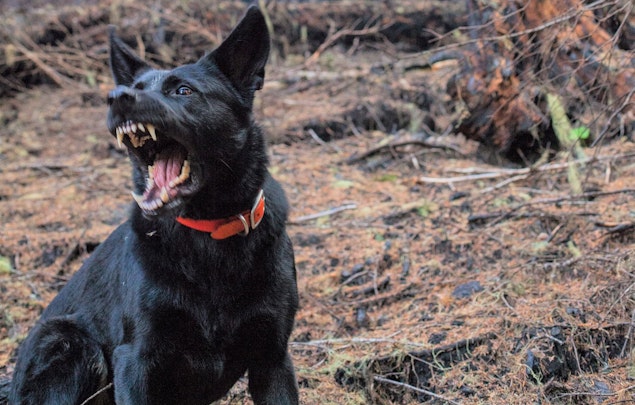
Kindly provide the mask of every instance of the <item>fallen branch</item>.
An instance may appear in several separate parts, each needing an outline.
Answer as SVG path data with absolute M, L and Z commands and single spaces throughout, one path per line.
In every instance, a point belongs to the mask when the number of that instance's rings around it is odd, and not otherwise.
M 598 197 L 624 193 L 635 193 L 635 188 L 627 188 L 625 189 L 607 191 L 600 191 L 586 192 L 579 195 L 540 199 L 529 201 L 519 204 L 504 212 L 479 214 L 472 215 L 468 220 L 471 223 L 483 222 L 488 219 L 496 219 L 487 225 L 494 225 L 512 216 L 512 214 L 528 206 L 543 204 L 555 204 L 567 201 L 586 200 Z
M 385 25 L 377 24 L 373 26 L 368 26 L 362 29 L 343 28 L 333 33 L 331 27 L 331 32 L 326 39 L 311 56 L 307 58 L 304 64 L 305 67 L 317 61 L 323 52 L 344 36 L 353 36 L 357 37 L 371 35 L 376 35 L 391 24 Z
M 429 148 L 434 148 L 438 149 L 451 150 L 463 156 L 464 154 L 459 148 L 454 145 L 440 141 L 440 136 L 425 136 L 424 133 L 415 133 L 404 137 L 396 136 L 394 140 L 380 142 L 378 145 L 365 151 L 360 154 L 355 154 L 345 161 L 348 164 L 354 164 L 385 149 L 392 149 L 403 146 L 412 145 L 418 145 Z
M 433 392 L 404 383 L 397 381 L 378 376 L 374 376 L 373 379 L 378 382 L 390 384 L 394 385 L 414 391 L 421 394 L 427 395 L 434 398 L 441 400 L 453 405 L 460 405 L 458 402 L 448 399 L 440 395 Z
M 337 207 L 316 213 L 303 216 L 293 219 L 288 221 L 288 224 L 297 224 L 315 219 L 326 216 L 329 216 L 342 211 L 356 209 L 357 205 L 353 203 L 349 204 L 346 204 L 342 206 Z
M 428 347 L 431 345 L 427 344 L 418 343 L 411 341 L 405 341 L 387 338 L 336 338 L 332 339 L 326 339 L 314 340 L 306 342 L 290 342 L 290 346 L 309 346 L 344 345 L 348 346 L 354 344 L 369 344 L 373 345 L 382 344 L 389 344 L 418 347 Z
M 85 405 L 89 403 L 90 401 L 98 396 L 102 393 L 114 387 L 112 382 L 102 388 L 97 391 L 80 404 L 81 405 Z
M 32 62 L 43 72 L 60 87 L 76 85 L 76 82 L 75 82 L 69 78 L 62 75 L 43 61 L 38 55 L 43 53 L 34 52 L 28 49 L 16 40 L 12 40 L 13 44 L 16 48 L 21 53 Z
M 635 157 L 635 153 L 629 153 L 620 155 L 611 155 L 585 158 L 559 163 L 552 163 L 534 167 L 530 167 L 518 169 L 484 168 L 471 168 L 455 171 L 461 173 L 476 173 L 462 176 L 446 177 L 432 177 L 423 176 L 418 179 L 424 183 L 445 184 L 486 179 L 501 178 L 499 177 L 513 176 L 514 181 L 521 180 L 529 176 L 534 173 L 561 170 L 566 169 L 572 165 L 580 164 L 580 165 L 589 163 Z M 487 192 L 502 186 L 493 186 L 480 192 Z M 508 181 L 506 184 L 512 182 Z
M 345 369 L 339 368 L 338 373 L 344 371 L 347 375 L 345 384 L 352 385 L 367 386 L 369 377 L 386 379 L 382 376 L 398 374 L 404 377 L 405 381 L 417 381 L 418 386 L 427 385 L 434 374 L 434 367 L 450 367 L 467 359 L 475 357 L 474 352 L 475 347 L 487 345 L 498 336 L 494 333 L 490 332 L 483 335 L 458 341 L 453 343 L 430 349 L 403 352 L 399 351 L 390 354 L 361 359 L 345 366 Z M 390 380 L 390 383 L 405 387 L 410 384 Z M 422 389 L 416 386 L 412 389 Z M 442 397 L 443 400 L 450 401 Z

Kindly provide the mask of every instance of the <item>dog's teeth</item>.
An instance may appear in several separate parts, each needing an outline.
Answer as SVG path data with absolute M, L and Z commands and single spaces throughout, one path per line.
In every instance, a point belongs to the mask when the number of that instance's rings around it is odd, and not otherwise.
M 188 160 L 185 160 L 181 169 L 181 172 L 179 176 L 174 179 L 170 181 L 169 186 L 171 188 L 173 188 L 178 185 L 183 183 L 184 182 L 189 178 L 190 170 L 190 164 Z
M 123 148 L 123 139 L 124 135 L 121 129 L 122 128 L 117 127 L 116 129 L 116 133 L 117 143 L 119 148 Z
M 140 207 L 144 204 L 145 204 L 143 200 L 143 196 L 138 194 L 134 192 L 131 193 L 134 199 Z
M 157 139 L 156 133 L 155 131 L 155 127 L 151 124 L 146 124 L 146 126 L 147 130 L 154 141 L 158 140 Z
M 135 123 L 131 123 L 130 126 L 132 133 L 135 133 L 136 135 L 137 129 L 137 125 Z
M 190 169 L 190 163 L 188 160 L 184 160 L 180 175 L 179 174 L 179 179 L 186 180 L 188 177 L 189 179 Z
M 138 201 L 138 204 L 141 209 L 148 211 L 152 211 L 162 207 L 164 204 L 160 199 L 156 199 L 154 200 L 149 202 L 143 201 Z
M 143 124 L 141 123 L 137 123 L 137 126 L 141 131 L 145 132 L 145 128 Z
M 136 148 L 138 148 L 140 145 L 139 139 L 136 135 L 132 133 L 128 133 L 128 135 L 132 145 Z
M 160 198 L 163 203 L 167 203 L 169 200 L 169 196 L 168 191 L 166 187 L 163 187 L 161 190 Z
M 144 203 L 142 208 L 148 210 L 155 210 L 162 207 L 164 204 L 160 199 L 156 199 L 152 201 L 147 203 Z
M 150 165 L 148 167 L 148 176 L 146 180 L 146 190 L 150 190 L 154 185 L 154 166 Z

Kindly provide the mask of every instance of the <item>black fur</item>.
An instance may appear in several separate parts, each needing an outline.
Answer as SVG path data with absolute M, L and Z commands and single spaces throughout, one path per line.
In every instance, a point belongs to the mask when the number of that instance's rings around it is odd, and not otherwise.
M 253 6 L 227 39 L 217 49 L 193 64 L 181 66 L 169 71 L 155 70 L 140 59 L 111 31 L 111 66 L 117 87 L 109 96 L 108 130 L 115 136 L 117 127 L 129 120 L 154 125 L 158 139 L 136 148 L 125 138 L 133 168 L 134 190 L 146 200 L 152 199 L 154 191 L 147 191 L 148 166 L 161 158 L 182 164 L 186 156 L 192 168 L 188 180 L 171 191 L 169 202 L 157 209 L 133 207 L 130 219 L 115 230 L 95 251 L 44 312 L 41 319 L 20 348 L 10 394 L 10 404 L 80 404 L 111 381 L 114 385 L 89 403 L 129 405 L 158 404 L 208 404 L 224 395 L 247 371 L 251 396 L 256 404 L 298 404 L 298 390 L 287 345 L 297 307 L 297 291 L 292 246 L 285 230 L 288 206 L 283 191 L 266 169 L 267 160 L 263 136 L 251 117 L 254 91 L 261 88 L 270 45 L 267 28 L 261 12 Z M 196 219 L 224 218 L 250 209 L 261 187 L 266 195 L 266 211 L 262 223 L 247 235 L 215 240 L 209 234 L 184 227 L 175 221 L 176 215 Z M 163 162 L 162 175 L 174 177 L 168 164 Z

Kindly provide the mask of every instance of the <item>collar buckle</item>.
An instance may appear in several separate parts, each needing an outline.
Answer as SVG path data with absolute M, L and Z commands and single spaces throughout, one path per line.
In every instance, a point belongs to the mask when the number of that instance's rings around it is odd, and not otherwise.
M 245 236 L 249 235 L 250 229 L 250 225 L 245 218 L 243 214 L 238 214 L 236 217 L 240 220 L 244 228 L 244 230 L 239 232 L 238 235 Z M 214 234 L 210 234 L 211 237 L 214 238 Z M 250 214 L 250 216 L 252 215 L 254 214 Z
M 256 229 L 261 222 L 264 217 L 265 205 L 265 201 L 264 190 L 261 188 L 250 211 L 250 216 L 249 214 L 250 219 L 251 229 Z M 247 230 L 246 234 L 249 232 Z

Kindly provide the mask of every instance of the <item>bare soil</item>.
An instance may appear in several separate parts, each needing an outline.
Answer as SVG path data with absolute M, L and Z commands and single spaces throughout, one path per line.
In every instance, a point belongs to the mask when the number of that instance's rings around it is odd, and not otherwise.
M 635 402 L 635 348 L 633 341 L 635 266 L 635 144 L 626 135 L 584 150 L 585 159 L 573 164 L 568 151 L 553 153 L 529 169 L 495 158 L 474 142 L 448 130 L 454 110 L 444 87 L 459 67 L 452 61 L 395 72 L 384 68 L 395 62 L 397 56 L 377 47 L 340 44 L 323 51 L 312 65 L 303 64 L 304 58 L 273 58 L 268 69 L 266 84 L 256 101 L 256 116 L 268 134 L 272 174 L 283 184 L 293 209 L 288 227 L 295 247 L 301 304 L 290 346 L 298 374 L 303 404 L 427 403 L 496 404 L 611 404 Z M 130 203 L 130 172 L 125 152 L 119 151 L 105 127 L 105 96 L 112 84 L 106 81 L 88 89 L 84 86 L 36 86 L 0 100 L 0 322 L 0 376 L 11 375 L 17 348 L 44 308 L 88 256 L 126 217 Z M 221 404 L 249 403 L 245 381 L 240 381 Z M 577 168 L 584 192 L 573 194 L 568 178 L 572 166 Z

